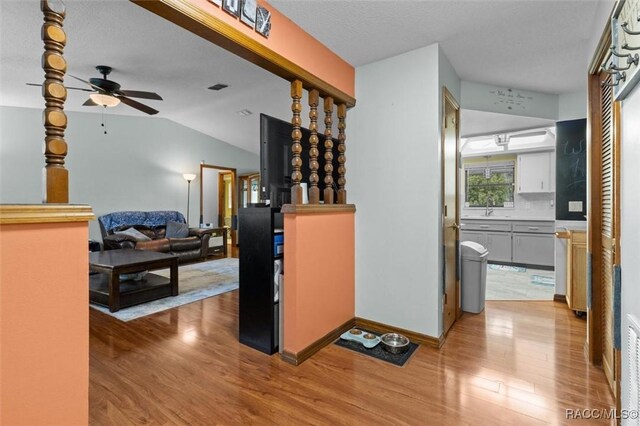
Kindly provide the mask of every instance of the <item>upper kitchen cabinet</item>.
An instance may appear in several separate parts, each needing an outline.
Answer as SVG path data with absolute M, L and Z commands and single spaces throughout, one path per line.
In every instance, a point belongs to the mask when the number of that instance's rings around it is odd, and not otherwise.
M 552 152 L 538 152 L 522 154 L 518 155 L 517 166 L 517 192 L 522 194 L 531 193 L 547 193 L 554 192 L 555 188 L 554 181 L 554 177 L 552 173 Z

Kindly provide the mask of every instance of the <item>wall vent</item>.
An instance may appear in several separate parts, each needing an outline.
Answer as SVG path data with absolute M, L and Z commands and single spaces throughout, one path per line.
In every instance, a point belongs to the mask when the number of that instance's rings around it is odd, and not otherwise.
M 218 83 L 208 88 L 209 90 L 218 91 L 228 87 L 228 84 Z

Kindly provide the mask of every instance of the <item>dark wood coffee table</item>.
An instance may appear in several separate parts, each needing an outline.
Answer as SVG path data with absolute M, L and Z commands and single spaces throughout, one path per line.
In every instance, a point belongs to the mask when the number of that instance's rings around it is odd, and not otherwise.
M 123 249 L 89 253 L 89 263 L 90 271 L 98 273 L 89 277 L 90 300 L 94 303 L 108 307 L 111 312 L 115 312 L 122 308 L 170 296 L 178 296 L 178 256 L 151 251 L 128 249 Z M 140 281 L 120 281 L 120 274 L 124 274 L 161 269 L 170 268 L 170 279 L 154 274 L 148 274 Z

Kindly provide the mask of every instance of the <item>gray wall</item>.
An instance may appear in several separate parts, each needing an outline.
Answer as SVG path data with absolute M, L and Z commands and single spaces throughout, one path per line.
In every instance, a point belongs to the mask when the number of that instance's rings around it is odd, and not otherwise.
M 356 71 L 356 96 L 359 105 L 349 115 L 347 177 L 350 202 L 357 204 L 356 224 L 356 315 L 432 336 L 439 336 L 441 332 L 441 295 L 442 289 L 440 229 L 440 123 L 441 85 L 446 84 L 454 96 L 459 96 L 459 81 L 456 75 L 443 75 L 453 71 L 449 64 L 441 63 L 442 57 L 438 44 L 430 46 L 360 67 Z
M 108 135 L 103 134 L 100 114 L 68 112 L 69 125 L 66 134 L 69 150 L 66 164 L 70 172 L 70 203 L 90 204 L 97 216 L 119 210 L 156 210 L 161 209 L 178 210 L 186 215 L 187 183 L 181 175 L 186 172 L 199 173 L 200 162 L 237 168 L 239 174 L 260 169 L 258 156 L 163 118 L 122 116 L 105 113 Z M 7 107 L 0 107 L 0 203 L 40 203 L 42 199 L 41 171 L 44 165 L 42 150 L 44 131 L 42 124 L 42 111 L 38 109 Z M 190 223 L 197 224 L 199 217 L 199 176 L 191 183 Z M 98 224 L 94 221 L 90 225 L 90 236 L 101 241 Z

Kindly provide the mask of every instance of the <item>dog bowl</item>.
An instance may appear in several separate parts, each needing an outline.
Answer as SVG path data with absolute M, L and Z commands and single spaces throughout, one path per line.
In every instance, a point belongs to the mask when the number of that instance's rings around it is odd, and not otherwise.
M 410 342 L 408 338 L 400 334 L 396 333 L 388 333 L 381 336 L 381 342 L 385 350 L 391 353 L 396 354 L 400 354 L 406 352 L 409 348 Z
M 355 335 L 361 335 L 362 333 L 362 331 L 358 329 L 356 329 L 354 328 L 349 331 L 350 334 Z

